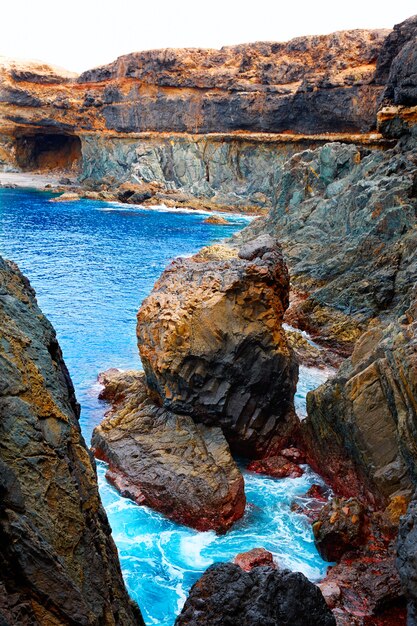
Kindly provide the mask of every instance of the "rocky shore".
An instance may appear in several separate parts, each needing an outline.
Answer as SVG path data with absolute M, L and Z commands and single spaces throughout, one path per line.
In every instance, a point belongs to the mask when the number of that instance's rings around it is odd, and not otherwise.
M 191 202 L 268 209 L 268 213 L 227 242 L 206 248 L 191 258 L 176 260 L 166 269 L 138 313 L 138 345 L 145 372 L 105 373 L 103 395 L 113 406 L 92 437 L 96 455 L 108 463 L 108 478 L 122 494 L 197 529 L 224 532 L 244 513 L 245 501 L 243 481 L 232 454 L 252 459 L 251 469 L 277 477 L 300 475 L 305 460 L 323 476 L 335 492 L 331 498 L 317 488 L 294 503 L 294 514 L 305 513 L 312 522 L 317 549 L 332 567 L 318 586 L 267 561 L 246 569 L 231 563 L 212 566 L 193 587 L 176 624 L 298 624 L 352 626 L 388 626 L 417 623 L 416 495 L 417 353 L 417 225 L 417 16 L 389 31 L 355 31 L 295 40 L 286 44 L 258 44 L 214 50 L 156 51 L 130 55 L 78 77 L 62 76 L 51 69 L 3 65 L 0 88 L 1 162 L 4 168 L 32 167 L 41 145 L 45 154 L 35 165 L 48 169 L 53 161 L 68 168 L 94 194 L 106 194 L 114 185 L 127 202 L 159 201 L 169 195 L 175 204 Z M 2 440 L 5 502 L 1 510 L 2 558 L 12 573 L 0 579 L 6 591 L 3 612 L 7 624 L 17 624 L 27 596 L 33 624 L 141 624 L 140 614 L 127 598 L 105 515 L 99 502 L 93 463 L 79 433 L 74 395 L 53 331 L 37 308 L 33 293 L 16 268 L 5 262 L 0 267 L 3 278 L 5 403 L 6 427 Z M 300 422 L 293 408 L 299 361 L 340 366 L 334 376 L 307 397 L 307 418 Z M 315 347 L 287 333 L 284 325 L 310 333 Z M 56 501 L 68 511 L 56 536 Z M 258 134 L 286 131 L 284 140 Z M 32 568 L 39 556 L 45 566 Z

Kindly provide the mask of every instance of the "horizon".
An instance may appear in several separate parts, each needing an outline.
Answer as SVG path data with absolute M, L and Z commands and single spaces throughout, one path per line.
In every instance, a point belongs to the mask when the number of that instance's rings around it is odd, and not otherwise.
M 196 5 L 189 0 L 182 0 L 174 5 L 166 0 L 160 0 L 156 9 L 140 5 L 132 0 L 119 0 L 117 14 L 109 0 L 99 3 L 95 0 L 87 3 L 77 0 L 73 3 L 71 13 L 64 15 L 58 13 L 52 0 L 40 0 L 35 4 L 27 6 L 24 0 L 19 0 L 2 11 L 7 24 L 19 23 L 19 35 L 12 28 L 3 33 L 0 56 L 19 61 L 32 61 L 53 65 L 78 74 L 95 67 L 108 64 L 120 57 L 130 53 L 173 48 L 178 49 L 190 48 L 219 50 L 224 47 L 261 42 L 284 42 L 302 36 L 326 35 L 340 31 L 363 29 L 375 30 L 388 29 L 417 13 L 415 3 L 410 0 L 399 0 L 395 5 L 382 8 L 378 13 L 358 0 L 351 0 L 349 13 L 338 11 L 330 0 L 323 0 L 313 6 L 305 0 L 282 9 L 268 0 L 258 0 L 256 14 L 247 2 L 233 2 L 224 7 L 221 0 L 212 0 L 208 11 L 202 16 L 196 9 Z M 26 15 L 24 23 L 19 22 L 22 15 Z M 61 27 L 65 19 L 65 32 Z

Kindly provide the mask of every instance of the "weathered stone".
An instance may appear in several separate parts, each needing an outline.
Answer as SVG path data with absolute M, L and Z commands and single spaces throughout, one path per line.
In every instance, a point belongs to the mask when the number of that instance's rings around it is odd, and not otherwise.
M 301 467 L 283 456 L 272 456 L 265 459 L 252 461 L 248 466 L 248 470 L 256 473 L 265 474 L 277 478 L 294 478 L 302 476 L 304 472 Z
M 394 322 L 384 329 L 377 327 L 364 334 L 356 345 L 352 357 L 345 362 L 335 377 L 307 396 L 308 417 L 302 425 L 303 434 L 308 450 L 308 458 L 336 488 L 341 493 L 351 496 L 360 494 L 367 500 L 384 506 L 396 492 L 410 491 L 416 479 L 415 448 L 417 416 L 415 400 L 417 396 L 417 308 L 415 303 L 398 322 Z
M 250 551 L 238 554 L 234 559 L 233 563 L 239 566 L 243 570 L 247 572 L 250 571 L 255 567 L 266 566 L 276 568 L 273 558 L 272 554 L 263 548 L 255 548 Z
M 220 425 L 233 450 L 253 458 L 265 456 L 277 448 L 285 447 L 298 425 L 293 408 L 293 400 L 297 378 L 297 366 L 281 325 L 288 302 L 289 278 L 278 243 L 271 239 L 274 245 L 268 249 L 262 247 L 248 260 L 238 257 L 238 251 L 227 245 L 208 248 L 192 258 L 175 260 L 164 272 L 138 313 L 138 344 L 149 387 L 160 397 L 164 407 L 177 413 L 190 415 L 194 420 L 210 425 Z
M 101 376 L 101 380 L 106 386 L 102 397 L 113 402 L 113 408 L 106 418 L 94 431 L 92 441 L 96 456 L 109 463 L 107 477 L 122 494 L 133 499 L 139 504 L 145 504 L 176 521 L 193 527 L 201 531 L 214 530 L 224 532 L 244 514 L 245 502 L 243 478 L 231 456 L 226 440 L 219 428 L 196 425 L 189 416 L 177 415 L 156 405 L 148 394 L 143 373 L 112 370 Z
M 337 626 L 331 611 L 327 607 L 320 590 L 301 573 L 293 573 L 286 570 L 280 571 L 267 567 L 257 567 L 246 573 L 236 565 L 228 563 L 212 565 L 193 587 L 181 613 L 175 622 L 176 626 L 226 626 L 305 626 Z
M 324 559 L 328 561 L 338 561 L 345 552 L 361 545 L 365 542 L 366 536 L 366 521 L 362 505 L 356 499 L 341 499 L 335 498 L 320 510 L 317 520 L 313 523 L 313 529 L 316 545 L 318 550 Z
M 38 307 L 33 289 L 14 265 L 0 258 L 0 560 L 0 621 L 10 626 L 34 626 L 47 624 L 53 626 L 130 626 L 143 624 L 139 609 L 130 601 L 123 582 L 115 546 L 107 519 L 99 498 L 95 466 L 82 437 L 78 421 L 79 409 L 74 396 L 74 390 L 53 329 Z

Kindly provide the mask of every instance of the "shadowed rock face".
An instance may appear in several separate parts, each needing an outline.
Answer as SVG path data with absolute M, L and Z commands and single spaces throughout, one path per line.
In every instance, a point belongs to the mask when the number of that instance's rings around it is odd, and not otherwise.
M 102 397 L 112 400 L 113 408 L 104 421 L 95 429 L 92 442 L 96 455 L 110 463 L 107 477 L 124 495 L 163 513 L 175 521 L 194 527 L 201 531 L 214 530 L 224 532 L 244 514 L 245 502 L 243 478 L 231 456 L 229 448 L 220 428 L 194 424 L 190 416 L 178 415 L 156 405 L 148 395 L 143 373 L 134 372 L 105 374 L 101 381 L 106 385 Z
M 269 236 L 264 236 L 238 250 L 224 246 L 209 247 L 192 258 L 175 260 L 164 272 L 138 313 L 138 345 L 148 384 L 167 409 L 192 416 L 194 420 L 210 425 L 220 425 L 233 450 L 251 457 L 264 456 L 287 442 L 296 426 L 293 401 L 297 377 L 297 366 L 281 325 L 288 302 L 289 278 L 278 243 Z
M 402 585 L 408 601 L 408 615 L 407 626 L 415 626 L 417 623 L 417 503 L 415 494 L 406 514 L 401 520 L 398 539 L 397 567 L 400 575 Z
M 78 421 L 79 408 L 54 330 L 37 306 L 34 292 L 16 266 L 0 258 L 0 482 L 0 622 L 12 626 L 47 625 L 56 626 L 130 626 L 143 624 L 139 610 L 129 599 L 122 578 L 116 550 L 106 516 L 99 499 L 94 462 L 90 456 L 80 432 Z
M 302 574 L 276 570 L 270 567 L 256 567 L 249 572 L 243 571 L 239 566 L 228 563 L 212 565 L 193 587 L 181 613 L 175 622 L 176 626 L 229 626 L 336 626 L 336 622 L 319 589 Z

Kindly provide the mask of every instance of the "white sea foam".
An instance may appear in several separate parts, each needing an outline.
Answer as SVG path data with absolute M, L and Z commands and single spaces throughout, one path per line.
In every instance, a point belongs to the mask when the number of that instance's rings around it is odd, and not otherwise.
M 201 532 L 191 536 L 182 536 L 180 542 L 180 548 L 181 556 L 188 565 L 196 569 L 204 569 L 212 564 L 212 559 L 202 556 L 201 551 L 216 540 L 216 534 L 213 530 L 206 532 Z

